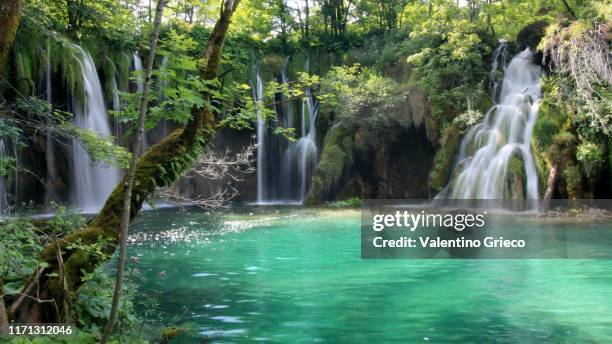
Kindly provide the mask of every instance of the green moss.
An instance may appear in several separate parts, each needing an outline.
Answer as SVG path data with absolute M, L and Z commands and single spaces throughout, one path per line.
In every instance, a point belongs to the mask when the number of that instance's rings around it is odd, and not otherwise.
M 582 198 L 582 177 L 579 165 L 572 165 L 565 168 L 563 172 L 563 177 L 566 183 L 567 195 L 569 199 L 578 199 Z
M 80 101 L 84 101 L 84 82 L 77 52 L 75 48 L 69 43 L 63 43 L 58 46 L 57 51 L 52 58 L 55 58 L 55 62 L 64 82 L 69 94 L 73 97 Z
M 307 204 L 319 204 L 325 201 L 327 194 L 331 189 L 341 178 L 345 169 L 351 165 L 353 160 L 354 142 L 351 131 L 341 125 L 338 124 L 331 128 L 324 140 L 324 145 L 319 162 L 314 172 L 311 182 L 311 187 L 305 202 Z
M 19 50 L 15 55 L 16 72 L 17 88 L 20 93 L 25 96 L 33 94 L 34 90 L 33 71 L 33 67 L 32 58 L 26 50 Z
M 525 165 L 521 155 L 516 154 L 513 155 L 508 163 L 507 170 L 508 189 L 510 192 L 510 198 L 516 200 L 521 200 L 525 198 L 525 186 L 526 176 Z
M 576 135 L 566 131 L 562 131 L 553 136 L 553 143 L 548 147 L 547 154 L 548 158 L 552 161 L 556 161 L 560 162 L 562 166 L 572 164 L 575 159 Z
M 160 334 L 160 338 L 162 342 L 163 343 L 168 342 L 184 333 L 186 331 L 182 328 L 177 326 L 170 326 L 163 329 L 162 330 Z
M 266 55 L 261 61 L 258 65 L 259 66 L 260 74 L 263 80 L 275 80 L 281 74 L 282 68 L 284 62 L 284 58 L 278 55 Z
M 311 182 L 311 191 L 308 197 L 307 204 L 312 204 L 321 203 L 333 185 L 339 180 L 342 175 L 345 164 L 345 155 L 341 148 L 337 145 L 333 144 L 331 145 L 326 145 L 318 165 L 317 166 Z
M 117 73 L 118 79 L 118 87 L 122 90 L 126 91 L 129 87 L 129 69 L 131 62 L 131 57 L 127 54 L 122 52 L 114 56 L 113 61 L 117 70 L 118 74 Z
M 103 63 L 102 68 L 105 76 L 104 81 L 104 88 L 106 96 L 106 99 L 113 99 L 113 81 L 117 72 L 117 69 L 111 57 L 110 56 L 106 56 Z
M 353 197 L 346 199 L 332 202 L 328 205 L 331 207 L 346 208 L 352 208 L 359 207 L 363 204 L 361 198 L 357 197 Z
M 445 187 L 449 180 L 454 162 L 456 153 L 461 141 L 461 132 L 458 124 L 453 124 L 445 129 L 442 135 L 440 146 L 435 155 L 432 168 L 428 177 L 428 184 L 430 189 L 435 193 L 437 193 Z
M 521 156 L 514 154 L 508 163 L 507 172 L 508 174 L 515 175 L 521 178 L 525 178 L 526 176 L 524 165 L 525 165 Z

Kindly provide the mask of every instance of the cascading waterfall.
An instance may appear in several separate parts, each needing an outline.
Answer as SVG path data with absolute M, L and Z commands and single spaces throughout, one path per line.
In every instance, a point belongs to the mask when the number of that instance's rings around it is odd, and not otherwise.
M 74 206 L 86 212 L 96 211 L 100 209 L 108 196 L 120 179 L 120 172 L 118 168 L 110 166 L 106 167 L 92 164 L 89 156 L 84 147 L 78 140 L 73 139 L 73 156 L 74 182 L 72 194 Z M 111 132 L 107 117 L 106 109 L 101 86 L 95 66 L 90 54 L 78 45 L 74 45 L 83 80 L 84 88 L 84 97 L 82 101 L 72 96 L 72 109 L 75 115 L 75 125 L 81 128 L 93 130 L 102 137 L 110 136 Z
M 492 66 L 490 74 L 490 89 L 492 98 L 496 103 L 498 100 L 500 83 L 504 79 L 500 77 L 503 76 L 507 65 L 507 45 L 506 40 L 500 39 L 498 48 L 493 52 L 492 57 Z
M 305 90 L 306 97 L 302 99 L 300 126 L 301 124 L 301 136 L 297 142 L 290 144 L 286 154 L 288 160 L 292 167 L 296 172 L 298 191 L 297 198 L 301 203 L 305 200 L 308 190 L 311 177 L 317 162 L 318 154 L 316 143 L 316 119 L 318 111 L 318 104 L 312 94 L 311 88 Z M 305 69 L 306 74 L 310 71 L 310 60 L 307 58 Z
M 141 75 L 143 68 L 142 62 L 141 58 L 136 54 L 138 53 L 133 53 L 133 64 L 134 72 L 135 70 L 138 74 L 136 78 L 137 91 L 141 94 L 144 90 L 144 85 L 143 76 Z
M 316 125 L 317 105 L 315 102 L 310 90 L 306 90 L 306 97 L 303 101 L 301 117 L 301 129 L 302 135 L 296 143 L 291 145 L 287 151 L 287 157 L 289 162 L 293 162 L 297 166 L 296 170 L 298 179 L 299 201 L 303 201 L 307 195 L 309 183 L 316 164 L 318 153 L 315 140 L 316 138 Z
M 524 166 L 526 185 L 524 194 L 526 199 L 533 202 L 527 206 L 533 209 L 537 204 L 538 196 L 538 184 L 535 163 L 530 147 L 532 131 L 538 112 L 541 95 L 540 82 L 541 68 L 532 63 L 532 51 L 526 49 L 514 57 L 506 69 L 498 102 L 487 112 L 483 121 L 469 130 L 461 142 L 459 155 L 449 185 L 435 198 L 460 199 L 480 199 L 487 200 L 510 199 L 511 194 L 508 178 L 508 167 L 510 160 L 514 157 L 520 158 Z
M 55 160 L 55 151 L 53 138 L 51 132 L 46 132 L 46 143 L 45 158 L 47 174 L 47 186 L 45 189 L 45 197 L 44 204 L 48 205 L 55 197 L 55 187 L 58 178 Z M 49 112 L 53 111 L 51 107 L 52 101 L 52 76 L 51 53 L 51 48 L 50 37 L 47 43 L 46 60 L 45 83 L 45 92 L 46 100 L 49 105 Z
M 164 99 L 164 90 L 167 86 L 167 80 L 165 76 L 166 71 L 168 63 L 168 56 L 163 56 L 162 61 L 159 69 L 160 73 L 159 86 L 159 96 L 158 98 L 159 102 L 163 101 Z
M 133 70 L 137 73 L 135 82 L 136 80 L 137 92 L 141 95 L 144 91 L 144 80 L 142 60 L 135 51 L 133 54 Z M 143 135 L 141 145 L 140 153 L 143 154 L 146 150 L 149 145 L 146 135 Z
M 265 179 L 265 165 L 266 161 L 265 150 L 265 141 L 266 135 L 265 119 L 262 114 L 260 108 L 262 105 L 264 94 L 264 86 L 258 69 L 257 68 L 256 77 L 256 81 L 253 87 L 253 96 L 257 109 L 257 130 L 256 134 L 257 140 L 257 202 L 262 203 L 265 201 L 264 196 L 264 191 L 266 190 Z
M 317 162 L 318 152 L 316 145 L 316 120 L 318 105 L 310 89 L 306 89 L 304 100 L 296 104 L 285 96 L 281 95 L 282 101 L 275 105 L 277 120 L 283 127 L 288 128 L 299 126 L 297 132 L 299 136 L 297 142 L 290 142 L 277 135 L 268 133 L 272 124 L 268 124 L 258 111 L 257 116 L 257 202 L 261 204 L 268 203 L 302 203 L 307 194 L 311 177 Z M 264 85 L 258 70 L 256 68 L 256 81 L 253 85 L 253 95 L 257 102 L 261 102 L 264 95 Z M 288 66 L 290 60 L 288 56 L 284 61 L 280 77 L 282 83 L 288 83 Z M 295 107 L 300 109 L 299 124 L 295 117 Z M 309 61 L 307 61 L 305 71 L 309 72 Z
M 287 142 L 287 147 L 282 147 L 284 154 L 282 161 L 280 177 L 280 189 L 292 191 L 292 187 L 295 183 L 293 179 L 294 174 L 293 169 L 293 162 L 288 155 L 291 142 Z M 295 119 L 294 102 L 290 101 L 286 95 L 282 95 L 282 105 L 285 107 L 280 109 L 285 110 L 283 118 L 283 126 L 286 128 L 294 128 Z M 287 56 L 284 60 L 281 71 L 281 82 L 285 84 L 289 83 L 288 70 L 290 62 L 290 56 Z M 288 198 L 296 198 L 291 195 Z
M 113 101 L 112 100 L 113 111 L 118 112 L 121 110 L 121 101 L 119 93 L 120 92 L 116 78 L 114 75 L 111 82 Z M 118 116 L 114 116 L 114 136 L 119 140 L 122 135 L 121 124 Z

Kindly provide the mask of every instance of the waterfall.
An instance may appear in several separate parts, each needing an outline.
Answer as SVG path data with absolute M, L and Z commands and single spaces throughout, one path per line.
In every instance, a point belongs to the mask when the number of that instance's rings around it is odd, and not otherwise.
M 298 138 L 296 142 L 289 142 L 278 135 L 272 134 L 275 124 L 267 123 L 258 110 L 257 117 L 257 202 L 261 204 L 268 203 L 303 203 L 308 191 L 311 177 L 317 162 L 318 152 L 316 145 L 316 120 L 318 108 L 318 104 L 310 89 L 305 89 L 305 98 L 295 103 L 284 95 L 279 96 L 283 100 L 275 108 L 277 122 L 286 128 L 292 128 L 298 126 L 297 130 Z M 253 85 L 253 95 L 257 102 L 261 102 L 264 95 L 264 86 L 259 73 L 256 68 L 256 81 Z M 280 77 L 282 83 L 288 83 L 288 66 L 291 58 L 287 57 L 284 61 Z M 295 108 L 299 108 L 299 124 L 295 118 Z M 305 72 L 309 71 L 309 60 L 306 61 Z
M 110 166 L 105 167 L 92 164 L 89 156 L 81 143 L 73 138 L 73 158 L 74 180 L 72 192 L 73 205 L 83 211 L 89 212 L 99 210 L 112 190 L 120 180 L 120 172 L 118 168 Z M 83 80 L 84 88 L 84 97 L 82 101 L 72 96 L 72 109 L 75 115 L 75 125 L 81 128 L 93 130 L 102 137 L 110 136 L 111 132 L 107 117 L 106 109 L 101 86 L 95 66 L 90 54 L 77 45 L 73 45 L 75 49 Z
M 168 62 L 168 56 L 164 56 L 161 63 L 159 70 L 160 74 L 159 81 L 159 96 L 158 98 L 159 102 L 163 101 L 164 99 L 164 89 L 166 88 L 167 84 L 167 80 L 165 76 L 167 66 Z
M 116 76 L 113 76 L 111 83 L 113 100 L 112 101 L 113 110 L 117 113 L 121 110 L 121 101 L 119 93 L 120 91 L 117 83 Z M 119 120 L 119 116 L 113 116 L 114 120 L 114 136 L 119 140 L 122 135 L 121 128 L 121 124 Z
M 144 80 L 142 60 L 135 51 L 133 54 L 133 68 L 136 73 L 136 82 L 137 90 L 138 94 L 142 94 L 144 91 Z M 149 145 L 146 133 L 142 136 L 142 138 L 140 151 L 140 155 L 144 154 L 144 153 Z
M 58 179 L 55 158 L 55 152 L 54 143 L 51 131 L 49 130 L 46 134 L 46 143 L 45 158 L 47 175 L 44 204 L 49 205 L 51 201 L 53 201 L 55 197 L 55 187 Z M 46 60 L 45 83 L 45 94 L 49 109 L 50 116 L 52 111 L 52 76 L 51 53 L 51 48 L 50 37 L 47 43 Z
M 306 97 L 302 99 L 301 114 L 301 136 L 296 143 L 290 145 L 287 151 L 287 157 L 289 161 L 293 162 L 292 165 L 296 167 L 295 172 L 297 179 L 297 189 L 298 191 L 297 198 L 300 202 L 304 201 L 307 195 L 311 177 L 317 162 L 318 154 L 316 143 L 316 120 L 318 109 L 318 104 L 312 94 L 312 91 L 309 87 L 305 92 Z M 310 71 L 310 60 L 307 58 L 305 69 L 306 74 Z
M 294 175 L 293 166 L 293 162 L 289 155 L 290 153 L 288 148 L 293 144 L 291 142 L 287 142 L 287 147 L 283 147 L 284 151 L 280 173 L 280 190 L 286 190 L 289 198 L 292 198 L 291 191 L 295 181 L 292 180 Z M 289 99 L 286 95 L 282 95 L 282 99 L 284 107 L 283 126 L 286 128 L 295 128 L 294 121 L 295 111 L 294 102 Z M 285 84 L 289 83 L 288 71 L 290 60 L 290 56 L 287 56 L 284 60 L 281 71 L 281 82 Z
M 299 193 L 298 200 L 303 202 L 307 194 L 310 180 L 316 164 L 318 153 L 316 145 L 316 125 L 317 105 L 312 95 L 310 90 L 306 90 L 306 97 L 303 101 L 301 117 L 301 129 L 302 135 L 296 143 L 291 145 L 287 151 L 288 161 L 293 161 L 297 166 L 296 172 L 297 176 Z
M 138 93 L 142 93 L 144 90 L 144 84 L 143 75 L 141 74 L 143 69 L 142 62 L 141 58 L 136 54 L 138 53 L 133 53 L 133 65 L 134 69 L 137 73 L 136 80 L 137 89 Z
M 538 184 L 535 163 L 530 147 L 532 131 L 538 111 L 541 95 L 540 84 L 541 68 L 532 63 L 532 51 L 526 49 L 514 57 L 505 70 L 498 102 L 487 112 L 483 121 L 470 129 L 461 142 L 459 155 L 449 185 L 435 198 L 460 199 L 484 199 L 493 200 L 510 198 L 508 174 L 508 164 L 514 156 L 521 158 L 526 175 L 525 199 L 533 201 L 532 208 L 536 206 L 538 198 Z
M 253 97 L 257 108 L 256 112 L 257 116 L 257 135 L 256 133 L 257 141 L 257 203 L 264 203 L 264 193 L 266 186 L 264 183 L 265 179 L 264 177 L 265 171 L 265 133 L 266 135 L 265 119 L 262 114 L 260 108 L 262 105 L 264 94 L 264 86 L 258 68 L 256 71 L 256 81 L 253 87 Z
M 505 40 L 500 39 L 498 48 L 493 52 L 492 57 L 492 66 L 490 74 L 490 84 L 489 84 L 492 97 L 494 101 L 498 101 L 500 81 L 503 79 L 499 77 L 504 74 L 506 68 L 507 62 L 507 45 Z

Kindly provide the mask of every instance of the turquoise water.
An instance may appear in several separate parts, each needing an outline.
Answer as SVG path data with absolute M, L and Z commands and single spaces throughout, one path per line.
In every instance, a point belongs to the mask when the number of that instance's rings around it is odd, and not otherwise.
M 144 213 L 132 227 L 130 254 L 140 256 L 139 268 L 146 278 L 139 286 L 143 294 L 159 305 L 139 312 L 153 311 L 161 318 L 160 325 L 190 323 L 193 330 L 172 342 L 177 343 L 270 341 L 283 343 L 316 342 L 488 343 L 492 342 L 511 343 L 603 343 L 612 342 L 612 261 L 600 260 L 360 260 L 360 213 L 352 210 L 304 210 L 300 209 L 264 210 L 243 209 L 224 215 L 212 215 L 197 211 L 185 213 L 174 210 L 164 210 Z

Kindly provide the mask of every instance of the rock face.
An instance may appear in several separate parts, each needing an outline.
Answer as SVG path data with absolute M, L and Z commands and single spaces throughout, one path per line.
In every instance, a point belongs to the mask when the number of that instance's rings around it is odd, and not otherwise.
M 542 64 L 543 58 L 542 52 L 537 49 L 540 42 L 546 34 L 546 29 L 550 23 L 544 20 L 538 20 L 524 27 L 517 35 L 516 41 L 516 45 L 517 51 L 521 51 L 529 47 L 534 53 L 533 59 L 535 64 Z
M 306 204 L 318 204 L 328 201 L 341 200 L 353 197 L 386 199 L 393 198 L 428 198 L 427 179 L 434 155 L 434 148 L 429 139 L 424 119 L 427 115 L 427 105 L 424 97 L 412 90 L 405 95 L 402 118 L 398 120 L 394 118 L 384 124 L 361 121 L 339 121 L 332 126 L 326 135 L 319 163 L 315 170 Z

